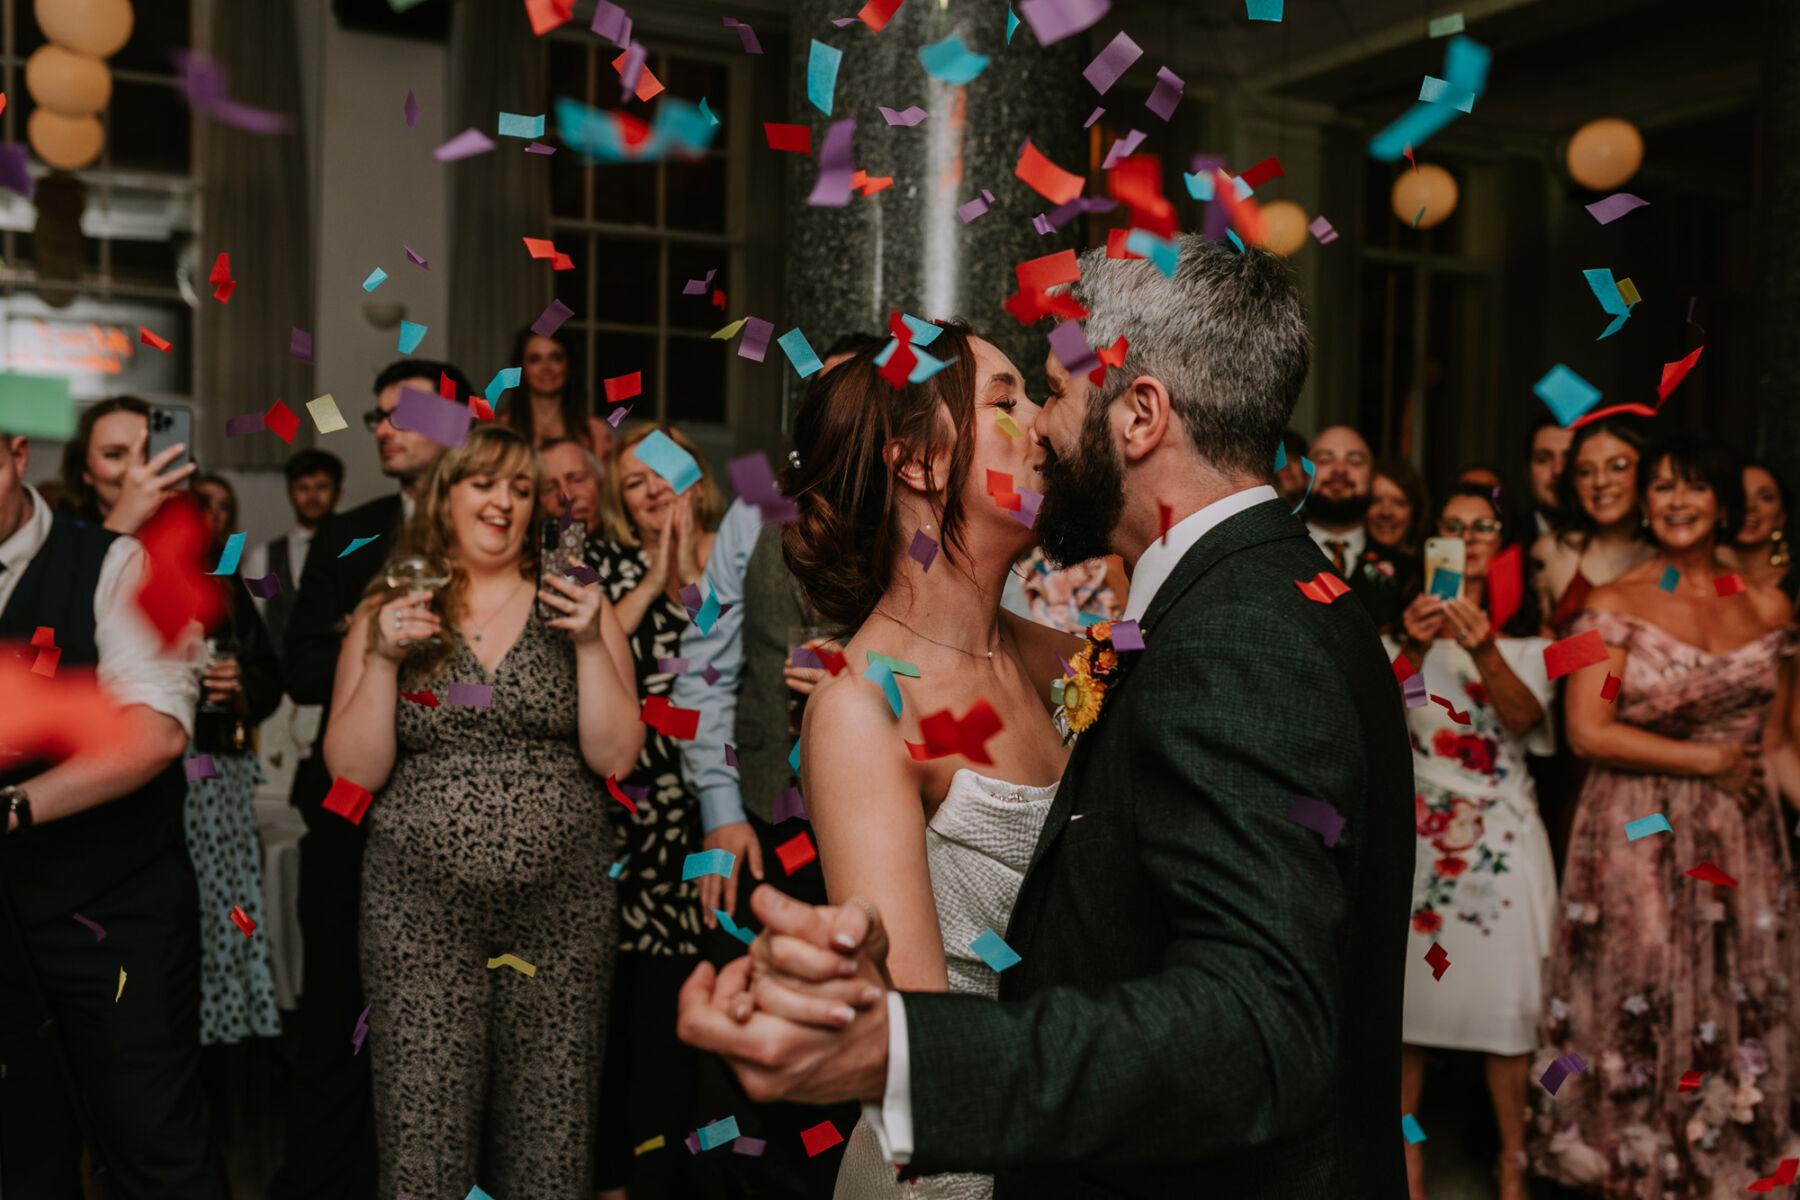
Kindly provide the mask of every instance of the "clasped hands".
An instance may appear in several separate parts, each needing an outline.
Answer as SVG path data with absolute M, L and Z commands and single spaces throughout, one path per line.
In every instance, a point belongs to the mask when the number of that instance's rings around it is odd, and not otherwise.
M 843 906 L 811 906 L 762 884 L 751 895 L 751 908 L 764 927 L 748 953 L 718 971 L 703 961 L 682 987 L 678 1000 L 678 1036 L 688 1044 L 720 1055 L 730 1064 L 749 1097 L 757 1103 L 781 1101 L 815 1104 L 882 1099 L 886 1083 L 888 1038 L 886 992 L 892 986 L 886 972 L 887 936 L 875 907 L 857 901 Z

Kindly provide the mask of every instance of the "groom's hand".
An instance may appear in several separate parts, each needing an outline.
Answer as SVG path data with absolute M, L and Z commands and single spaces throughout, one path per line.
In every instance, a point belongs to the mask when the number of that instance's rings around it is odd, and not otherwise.
M 832 1029 L 800 1024 L 769 1012 L 755 1011 L 741 1024 L 731 1014 L 746 1000 L 751 961 L 744 955 L 716 973 L 710 963 L 699 964 L 682 988 L 678 998 L 677 1034 L 686 1044 L 721 1055 L 731 1066 L 751 1100 L 759 1104 L 775 1101 L 822 1104 L 853 1100 L 881 1100 L 886 1086 L 888 1039 L 886 1004 L 877 1004 L 845 1026 Z

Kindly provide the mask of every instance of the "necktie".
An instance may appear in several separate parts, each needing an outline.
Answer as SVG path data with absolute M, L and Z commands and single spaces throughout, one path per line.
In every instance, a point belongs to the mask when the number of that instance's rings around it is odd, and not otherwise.
M 1346 565 L 1345 554 L 1348 544 L 1347 540 L 1341 539 L 1329 539 L 1324 543 L 1330 552 L 1334 568 L 1341 578 L 1346 574 Z

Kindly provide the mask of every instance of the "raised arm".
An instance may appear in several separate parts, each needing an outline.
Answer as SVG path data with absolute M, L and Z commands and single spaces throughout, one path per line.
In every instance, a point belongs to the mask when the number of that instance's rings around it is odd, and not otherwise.
M 1609 673 L 1623 680 L 1629 656 L 1624 648 L 1608 645 L 1608 660 L 1580 669 L 1567 677 L 1564 698 L 1567 738 L 1573 754 L 1599 765 L 1621 770 L 1694 777 L 1716 777 L 1735 768 L 1743 748 L 1730 744 L 1691 742 L 1669 738 L 1619 720 L 1615 701 L 1603 698 L 1602 693 Z
M 400 644 L 396 621 L 410 622 L 405 635 L 416 638 L 437 632 L 440 620 L 429 609 L 433 594 L 422 592 L 395 598 L 376 608 L 364 604 L 353 618 L 338 655 L 331 707 L 323 748 L 327 770 L 374 792 L 382 788 L 391 772 L 396 756 L 395 707 L 398 701 L 398 672 L 406 651 Z M 376 621 L 380 634 L 373 649 L 369 648 L 369 622 Z

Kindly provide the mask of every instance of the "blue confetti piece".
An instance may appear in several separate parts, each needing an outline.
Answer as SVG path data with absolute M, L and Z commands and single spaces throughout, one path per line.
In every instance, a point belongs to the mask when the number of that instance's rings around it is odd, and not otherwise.
M 362 287 L 365 292 L 373 292 L 388 277 L 385 271 L 377 266 L 363 282 Z
M 427 331 L 428 327 L 422 324 L 401 320 L 397 348 L 399 353 L 406 355 L 413 353 L 419 345 Z
M 1602 340 L 1617 332 L 1629 317 L 1631 307 L 1625 300 L 1610 270 L 1604 269 L 1589 269 L 1582 272 L 1603 311 L 1616 317 L 1596 340 Z
M 342 558 L 366 545 L 378 540 L 379 535 L 354 539 L 338 554 L 337 558 Z
M 1660 590 L 1666 593 L 1674 594 L 1681 574 L 1678 569 L 1671 565 L 1666 566 L 1658 585 Z
M 243 531 L 231 535 L 221 555 L 218 568 L 209 573 L 216 576 L 230 576 L 236 574 L 247 536 Z
M 489 1194 L 478 1185 L 472 1185 L 471 1190 L 465 1198 L 465 1200 L 494 1200 Z
M 731 936 L 739 940 L 746 945 L 750 945 L 754 940 L 754 934 L 750 931 L 737 925 L 729 914 L 719 908 L 712 910 L 722 929 Z
M 1249 20 L 1279 22 L 1283 20 L 1284 0 L 1246 0 L 1247 14 Z
M 1422 102 L 1415 104 L 1371 140 L 1368 151 L 1371 157 L 1384 162 L 1398 161 L 1409 144 L 1415 151 L 1432 136 L 1462 114 L 1457 105 L 1450 103 Z M 1446 47 L 1444 73 L 1446 93 L 1459 98 L 1465 95 L 1473 102 L 1484 90 L 1492 53 L 1467 37 L 1457 36 Z
M 1005 37 L 1006 44 L 1010 45 L 1015 31 L 1021 22 L 1018 17 L 1009 6 L 1007 12 L 1007 21 Z
M 1183 178 L 1190 197 L 1200 202 L 1209 202 L 1213 200 L 1215 192 L 1215 182 L 1211 173 L 1183 173 Z
M 1233 230 L 1227 229 L 1226 234 L 1228 238 L 1240 253 L 1245 252 L 1245 245 L 1239 236 Z
M 1428 590 L 1431 595 L 1447 600 L 1456 599 L 1463 577 L 1462 573 L 1439 567 L 1434 569 Z
M 653 471 L 667 481 L 678 495 L 701 480 L 702 472 L 694 457 L 660 429 L 652 431 L 633 448 L 638 458 Z
M 1410 1113 L 1403 1116 L 1402 1123 L 1403 1134 L 1408 1144 L 1417 1144 L 1424 1141 L 1426 1137 L 1414 1116 Z
M 1087 628 L 1100 623 L 1107 618 L 1085 611 L 1077 611 L 1077 618 L 1080 626 Z
M 1464 113 L 1471 113 L 1475 97 L 1471 93 L 1455 88 L 1446 80 L 1428 75 L 1423 78 L 1418 99 L 1422 102 L 1429 103 L 1450 104 Z
M 990 927 L 970 943 L 970 947 L 993 971 L 1002 972 L 1022 961 L 1021 956 L 1015 951 L 996 933 Z
M 709 875 L 717 875 L 729 881 L 735 864 L 735 854 L 716 848 L 688 854 L 684 860 L 681 879 L 685 881 Z
M 504 391 L 518 386 L 522 376 L 522 369 L 517 367 L 499 369 L 486 387 L 484 395 L 490 405 L 496 404 Z
M 892 671 L 884 662 L 876 661 L 870 663 L 862 678 L 874 681 L 881 687 L 895 717 L 899 717 L 902 712 L 902 699 Z
M 542 137 L 545 129 L 546 115 L 529 116 L 504 112 L 499 113 L 498 134 L 504 136 L 532 139 Z
M 628 853 L 624 858 L 613 863 L 609 869 L 609 878 L 616 879 L 620 877 L 631 856 Z
M 669 95 L 659 98 L 649 137 L 644 142 L 627 149 L 616 116 L 564 96 L 554 103 L 558 135 L 572 151 L 596 162 L 652 161 L 675 153 L 693 155 L 706 152 L 716 134 L 719 124 L 697 106 Z
M 954 85 L 966 84 L 982 73 L 989 61 L 989 57 L 971 52 L 962 42 L 959 35 L 953 34 L 941 41 L 921 48 L 918 52 L 918 57 L 927 73 L 940 81 Z
M 800 771 L 800 742 L 797 738 L 788 758 L 788 763 L 797 776 Z
M 694 616 L 694 623 L 702 637 L 709 635 L 722 612 L 722 606 L 709 582 L 706 598 Z
M 805 379 L 822 369 L 822 364 L 801 330 L 797 327 L 778 338 L 778 343 L 801 379 Z
M 708 1124 L 697 1131 L 698 1139 L 702 1150 L 709 1150 L 735 1140 L 740 1134 L 736 1118 L 732 1116 Z
M 1308 483 L 1306 491 L 1303 495 L 1302 501 L 1291 510 L 1291 515 L 1297 515 L 1309 497 L 1316 480 L 1316 468 L 1312 461 L 1303 455 L 1301 460 L 1303 468 L 1308 478 Z
M 706 98 L 703 96 L 699 103 L 698 110 L 701 116 L 713 126 L 717 127 L 720 123 L 718 118 L 710 109 Z
M 1548 406 L 1560 425 L 1567 426 L 1595 406 L 1602 393 L 1565 365 L 1558 363 L 1533 386 L 1533 392 Z
M 1287 456 L 1284 442 L 1278 442 L 1276 449 L 1274 463 L 1274 471 L 1278 472 L 1284 469 L 1287 464 Z
M 1658 832 L 1673 833 L 1666 816 L 1660 812 L 1646 817 L 1627 822 L 1624 827 L 1628 840 L 1634 841 Z
M 1126 250 L 1151 260 L 1154 266 L 1168 278 L 1173 278 L 1179 261 L 1179 244 L 1172 239 L 1159 238 L 1143 229 L 1133 229 L 1126 239 Z
M 811 42 L 806 79 L 807 98 L 819 111 L 828 116 L 832 115 L 835 89 L 843 51 L 813 38 Z
M 903 313 L 901 319 L 913 333 L 912 344 L 915 348 L 929 346 L 943 333 L 943 326 Z

